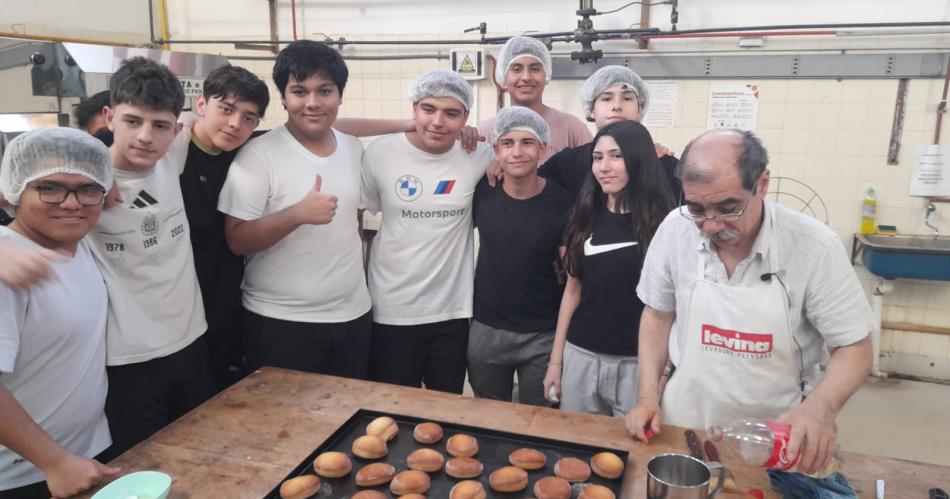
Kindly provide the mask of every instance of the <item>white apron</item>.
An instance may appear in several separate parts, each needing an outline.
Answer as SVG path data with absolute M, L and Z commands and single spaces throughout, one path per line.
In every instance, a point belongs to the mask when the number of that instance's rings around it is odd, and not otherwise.
M 777 275 L 774 235 L 768 242 L 771 279 L 759 286 L 743 287 L 726 285 L 706 280 L 704 270 L 705 255 L 699 256 L 695 278 L 675 298 L 688 300 L 686 316 L 681 318 L 686 326 L 677 332 L 686 335 L 679 363 L 662 396 L 663 423 L 680 427 L 704 429 L 712 425 L 724 425 L 746 418 L 774 419 L 802 400 L 800 351 L 795 347 L 790 326 L 788 297 L 783 285 Z

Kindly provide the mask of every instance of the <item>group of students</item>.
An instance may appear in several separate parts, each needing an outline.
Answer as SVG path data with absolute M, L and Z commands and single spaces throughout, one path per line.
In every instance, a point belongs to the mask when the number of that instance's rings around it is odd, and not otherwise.
M 563 409 L 624 416 L 637 402 L 637 335 L 641 304 L 635 291 L 647 245 L 679 193 L 669 155 L 661 159 L 647 130 L 638 123 L 649 103 L 646 84 L 628 68 L 608 65 L 590 76 L 581 91 L 586 117 L 599 128 L 593 140 L 581 120 L 543 105 L 541 97 L 552 70 L 549 51 L 534 38 L 514 37 L 501 49 L 497 78 L 510 93 L 512 104 L 478 126 L 487 141 L 466 149 L 460 142 L 473 101 L 472 87 L 453 71 L 435 70 L 419 76 L 409 88 L 412 122 L 336 120 L 349 72 L 337 51 L 311 40 L 292 43 L 279 53 L 272 74 L 288 117 L 286 123 L 251 140 L 269 102 L 266 84 L 243 68 L 228 66 L 212 71 L 196 104 L 197 116 L 180 115 L 185 95 L 167 67 L 141 57 L 126 60 L 110 80 L 110 100 L 102 112 L 114 142 L 109 148 L 77 129 L 44 129 L 27 132 L 10 143 L 0 167 L 0 193 L 17 214 L 12 224 L 0 228 L 0 478 L 0 497 L 68 497 L 119 472 L 100 464 L 135 445 L 248 372 L 268 365 L 461 393 L 467 371 L 475 395 L 510 401 L 516 372 L 521 402 L 540 405 L 559 400 Z M 383 214 L 364 275 L 360 221 L 363 209 Z M 355 136 L 390 130 L 365 149 Z M 474 226 L 480 237 L 476 264 Z

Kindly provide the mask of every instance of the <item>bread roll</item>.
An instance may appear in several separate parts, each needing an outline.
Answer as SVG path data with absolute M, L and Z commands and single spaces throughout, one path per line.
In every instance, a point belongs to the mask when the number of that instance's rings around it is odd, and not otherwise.
M 305 499 L 317 493 L 321 486 L 320 478 L 314 475 L 303 475 L 284 481 L 281 485 L 279 491 L 281 499 Z
M 513 466 L 507 466 L 494 471 L 490 476 L 489 480 L 491 488 L 500 492 L 516 492 L 526 489 L 528 482 L 528 475 L 526 471 L 520 468 Z
M 473 458 L 461 457 L 456 457 L 448 460 L 445 465 L 445 473 L 450 476 L 456 478 L 473 478 L 480 475 L 483 470 L 483 465 L 477 460 Z
M 615 499 L 615 495 L 609 488 L 599 485 L 589 485 L 580 491 L 577 499 Z
M 377 459 L 386 455 L 388 451 L 387 443 L 377 436 L 366 435 L 358 438 L 352 443 L 352 450 L 353 454 L 359 457 L 367 459 Z
M 612 479 L 620 478 L 624 472 L 625 464 L 621 458 L 615 454 L 610 452 L 602 452 L 595 455 L 591 459 L 590 465 L 592 471 L 603 478 Z
M 526 470 L 535 470 L 543 468 L 546 464 L 547 460 L 545 455 L 541 452 L 537 450 L 528 448 L 522 448 L 512 452 L 509 456 L 509 462 L 513 465 Z
M 436 450 L 428 448 L 420 448 L 409 454 L 406 461 L 409 469 L 427 472 L 435 472 L 441 470 L 445 462 L 444 456 Z
M 570 483 L 560 477 L 547 476 L 534 483 L 533 492 L 536 499 L 571 499 L 571 487 Z
M 365 466 L 358 471 L 355 478 L 355 483 L 359 486 L 364 487 L 368 487 L 380 485 L 390 482 L 396 473 L 395 468 L 389 463 L 372 463 Z
M 352 468 L 352 464 L 348 455 L 340 452 L 331 451 L 320 454 L 314 461 L 313 465 L 316 472 L 319 476 L 327 478 L 334 478 L 344 476 L 350 472 Z
M 426 496 L 422 494 L 411 493 L 406 495 L 400 496 L 401 499 L 426 499 Z
M 363 490 L 351 496 L 351 499 L 388 499 L 388 496 L 379 491 L 373 490 Z
M 476 455 L 479 450 L 478 441 L 473 437 L 466 434 L 456 434 L 449 438 L 446 445 L 446 449 L 449 454 L 456 457 L 471 457 Z
M 395 438 L 399 431 L 398 423 L 392 418 L 388 416 L 382 416 L 375 419 L 367 425 L 365 434 L 380 437 L 383 441 L 387 442 Z
M 416 441 L 423 444 L 431 444 L 437 442 L 442 439 L 444 433 L 442 427 L 436 423 L 430 422 L 419 423 L 414 429 L 413 436 Z
M 424 472 L 416 470 L 409 470 L 398 473 L 392 480 L 390 484 L 390 489 L 393 494 L 400 496 L 411 494 L 423 494 L 429 490 L 430 486 L 430 476 Z
M 568 457 L 558 460 L 554 467 L 554 474 L 570 482 L 583 482 L 589 479 L 591 474 L 591 469 L 587 463 L 577 458 Z
M 456 484 L 451 490 L 449 494 L 449 499 L 486 499 L 487 495 L 483 486 L 480 482 L 472 480 L 466 480 Z

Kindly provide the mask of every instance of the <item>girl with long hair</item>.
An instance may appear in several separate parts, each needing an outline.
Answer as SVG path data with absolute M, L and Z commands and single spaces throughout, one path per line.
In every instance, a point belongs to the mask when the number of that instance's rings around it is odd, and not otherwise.
M 652 137 L 642 125 L 632 120 L 608 124 L 600 130 L 593 141 L 592 167 L 569 215 L 565 231 L 562 263 L 568 278 L 560 307 L 554 343 L 544 383 L 545 393 L 551 401 L 560 400 L 562 409 L 623 417 L 637 402 L 637 351 L 639 320 L 644 305 L 636 296 L 636 288 L 647 247 L 659 224 L 674 206 L 668 171 L 659 162 Z

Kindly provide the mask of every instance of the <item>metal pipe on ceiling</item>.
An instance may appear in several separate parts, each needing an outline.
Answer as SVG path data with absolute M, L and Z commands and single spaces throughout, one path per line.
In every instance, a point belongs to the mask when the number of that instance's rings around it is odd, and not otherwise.
M 600 36 L 619 35 L 636 35 L 648 38 L 691 38 L 706 34 L 712 36 L 751 36 L 748 32 L 756 32 L 755 36 L 773 36 L 774 31 L 783 36 L 790 36 L 798 30 L 827 30 L 827 34 L 834 34 L 834 30 L 842 29 L 950 27 L 950 22 L 896 22 L 894 23 L 858 23 L 824 24 L 770 25 L 719 28 L 707 28 L 690 30 L 664 31 L 656 28 L 642 29 L 619 29 L 593 30 L 592 34 Z M 484 37 L 479 39 L 433 40 L 321 40 L 325 43 L 340 46 L 355 45 L 469 45 L 476 44 L 487 45 L 504 43 L 510 37 Z M 270 40 L 203 40 L 155 40 L 159 43 L 176 44 L 232 44 L 237 43 L 260 44 L 288 44 L 292 41 Z M 531 34 L 527 36 L 561 42 L 572 42 L 576 34 L 572 31 Z

